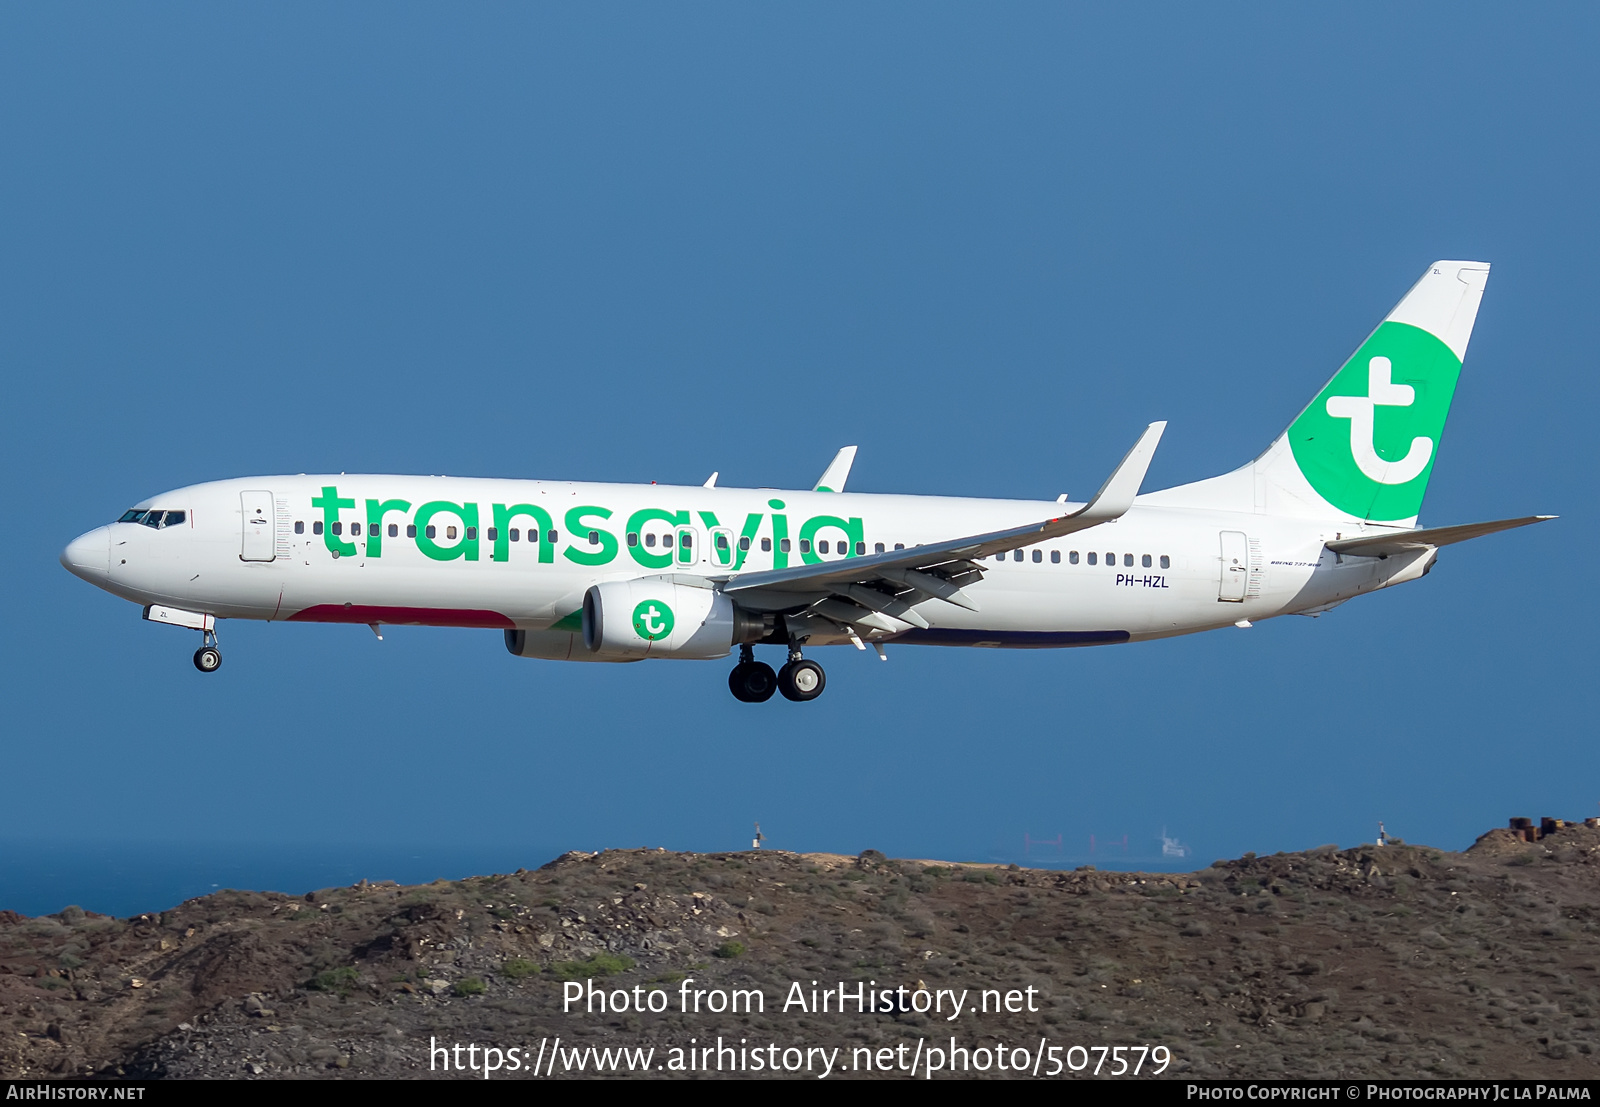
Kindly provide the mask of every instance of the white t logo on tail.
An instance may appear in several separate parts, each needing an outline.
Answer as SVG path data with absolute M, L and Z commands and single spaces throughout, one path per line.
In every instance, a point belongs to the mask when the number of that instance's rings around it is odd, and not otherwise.
M 1411 406 L 1415 398 L 1414 389 L 1408 385 L 1391 383 L 1392 364 L 1388 357 L 1376 356 L 1369 361 L 1369 391 L 1366 397 L 1337 396 L 1327 399 L 1326 410 L 1331 417 L 1350 419 L 1352 455 L 1357 466 L 1368 479 L 1387 485 L 1403 485 L 1419 476 L 1431 459 L 1434 443 L 1430 438 L 1420 436 L 1413 438 L 1407 455 L 1398 462 L 1389 462 L 1380 457 L 1375 450 L 1375 407 L 1379 405 L 1405 407 Z

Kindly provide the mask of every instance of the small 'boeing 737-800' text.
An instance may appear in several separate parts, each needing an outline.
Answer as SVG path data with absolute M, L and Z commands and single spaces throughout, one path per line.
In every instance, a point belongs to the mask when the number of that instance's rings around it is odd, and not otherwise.
M 1445 545 L 1550 518 L 1544 515 L 1419 530 L 1417 518 L 1490 268 L 1480 262 L 1436 261 L 1286 430 L 1256 460 L 1226 475 L 1139 495 L 1165 423 L 1153 423 L 1087 503 L 845 493 L 855 447 L 842 449 L 814 488 L 805 492 L 698 487 L 382 475 L 252 477 L 199 484 L 155 496 L 71 542 L 60 559 L 77 576 L 144 607 L 145 618 L 202 632 L 194 663 L 204 673 L 220 667 L 215 622 L 228 618 L 370 624 L 493 628 L 518 657 L 579 661 L 722 658 L 739 650 L 729 687 L 741 701 L 812 700 L 824 689 L 824 671 L 804 649 L 842 643 L 883 653 L 884 643 L 1015 648 L 1103 645 L 1180 635 L 1289 613 L 1318 614 L 1355 596 L 1422 577 Z M 782 647 L 786 661 L 777 672 L 754 657 L 759 643 Z

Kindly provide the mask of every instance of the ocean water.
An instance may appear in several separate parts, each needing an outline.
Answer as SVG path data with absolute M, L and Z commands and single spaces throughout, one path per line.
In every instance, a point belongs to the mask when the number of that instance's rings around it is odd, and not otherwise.
M 412 884 L 537 868 L 565 852 L 562 848 L 495 845 L 438 847 L 398 845 L 235 845 L 212 843 L 82 843 L 35 840 L 0 840 L 0 908 L 29 916 L 53 914 L 71 904 L 101 914 L 123 917 L 164 910 L 221 889 L 270 890 L 298 896 L 312 890 L 383 880 Z M 956 860 L 1019 865 L 1026 868 L 1072 868 L 1088 863 L 1105 870 L 1186 871 L 1204 867 L 1206 861 L 1109 850 L 1078 854 L 993 847 Z
M 384 879 L 411 884 L 536 868 L 558 856 L 563 850 L 494 845 L 450 848 L 396 845 L 234 845 L 211 843 L 79 843 L 32 840 L 0 840 L 0 907 L 31 916 L 56 913 L 70 904 L 102 914 L 125 917 L 170 908 L 195 897 L 228 888 L 301 894 L 313 890 Z

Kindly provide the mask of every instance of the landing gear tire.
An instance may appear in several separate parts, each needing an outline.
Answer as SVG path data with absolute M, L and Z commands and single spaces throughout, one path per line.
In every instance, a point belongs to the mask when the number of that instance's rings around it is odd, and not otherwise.
M 206 645 L 196 651 L 193 658 L 194 665 L 201 673 L 211 673 L 216 671 L 220 666 L 222 662 L 220 651 L 214 646 Z
M 777 676 L 778 689 L 786 699 L 797 702 L 806 702 L 814 699 L 824 691 L 826 680 L 822 667 L 812 660 L 792 660 L 783 666 Z
M 748 703 L 760 703 L 770 699 L 778 687 L 778 676 L 769 665 L 759 662 L 750 661 L 737 664 L 731 672 L 729 678 L 730 691 L 738 701 Z

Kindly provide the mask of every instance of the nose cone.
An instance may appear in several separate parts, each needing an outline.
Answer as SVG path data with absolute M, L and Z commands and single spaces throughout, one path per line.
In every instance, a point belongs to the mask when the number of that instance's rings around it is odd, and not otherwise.
M 60 556 L 61 564 L 76 576 L 96 584 L 103 584 L 109 577 L 110 527 L 99 527 L 78 537 L 67 546 Z

